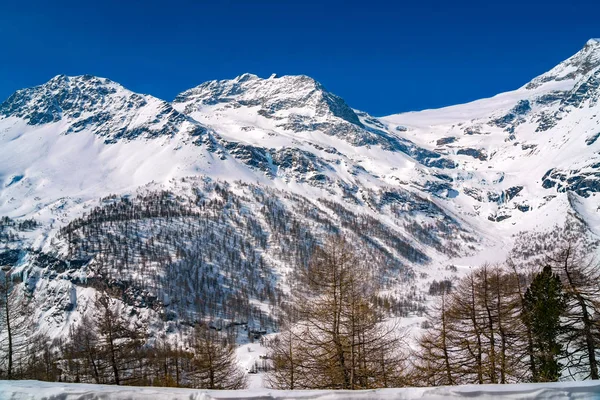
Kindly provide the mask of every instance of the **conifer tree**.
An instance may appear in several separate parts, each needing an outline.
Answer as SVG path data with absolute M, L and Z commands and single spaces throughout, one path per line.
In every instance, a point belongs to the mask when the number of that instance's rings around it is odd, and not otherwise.
M 301 348 L 302 342 L 296 338 L 296 334 L 289 330 L 285 330 L 267 342 L 267 347 L 269 350 L 269 357 L 272 362 L 272 368 L 267 372 L 266 380 L 269 387 L 279 388 L 283 388 L 291 390 L 308 386 L 303 380 L 303 372 L 306 361 L 304 357 L 306 350 Z
M 430 386 L 451 385 L 456 385 L 456 371 L 455 364 L 459 355 L 455 353 L 457 349 L 455 345 L 457 341 L 456 328 L 452 325 L 453 321 L 448 317 L 448 288 L 445 288 L 440 291 L 439 303 L 433 307 L 432 312 L 429 316 L 427 324 L 428 328 L 420 338 L 418 349 L 413 353 L 414 373 L 413 384 L 418 385 Z
M 566 311 L 562 318 L 564 334 L 560 339 L 565 343 L 564 366 L 570 374 L 580 379 L 600 379 L 598 355 L 600 350 L 600 322 L 597 317 L 600 313 L 600 271 L 598 260 L 594 255 L 599 253 L 600 243 L 583 222 L 574 215 L 568 215 L 564 225 L 548 232 L 523 234 L 519 237 L 512 254 L 519 260 L 519 268 L 549 265 L 557 273 L 561 280 L 566 301 Z
M 68 341 L 62 350 L 63 357 L 65 361 L 63 369 L 75 382 L 94 383 L 104 383 L 104 364 L 101 357 L 102 351 L 100 344 L 100 339 L 94 322 L 88 315 L 84 315 L 81 322 L 75 327 L 71 326 L 69 334 Z
M 540 382 L 559 381 L 561 366 L 558 359 L 563 352 L 563 346 L 559 339 L 562 330 L 560 318 L 566 312 L 566 302 L 559 276 L 553 273 L 550 266 L 545 266 L 541 272 L 536 275 L 525 294 L 525 305 L 522 317 L 524 323 L 530 326 L 533 338 L 533 359 L 535 368 L 532 368 L 534 382 Z
M 563 285 L 566 300 L 565 327 L 565 340 L 568 344 L 568 360 L 570 373 L 578 373 L 586 378 L 599 379 L 597 353 L 600 348 L 600 337 L 598 333 L 600 327 L 594 317 L 600 314 L 600 273 L 597 262 L 582 250 L 581 244 L 574 241 L 568 243 L 555 254 L 551 259 L 554 269 L 561 278 Z

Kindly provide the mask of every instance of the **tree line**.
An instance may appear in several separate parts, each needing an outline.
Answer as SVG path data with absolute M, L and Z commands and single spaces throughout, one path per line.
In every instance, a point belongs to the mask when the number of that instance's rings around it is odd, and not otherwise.
M 296 280 L 296 272 L 306 267 L 319 240 L 325 234 L 338 234 L 342 228 L 347 238 L 357 246 L 371 267 L 378 270 L 375 276 L 389 287 L 414 278 L 414 271 L 406 263 L 406 259 L 418 263 L 427 261 L 427 256 L 397 231 L 375 218 L 353 212 L 342 204 L 320 198 L 316 203 L 298 195 L 240 182 L 232 183 L 187 178 L 179 183 L 178 191 L 141 191 L 134 196 L 110 196 L 100 199 L 100 204 L 61 228 L 53 240 L 56 247 L 65 250 L 57 257 L 83 266 L 85 274 L 73 274 L 78 286 L 94 286 L 100 281 L 123 288 L 124 301 L 129 304 L 161 310 L 168 319 L 192 322 L 204 319 L 218 319 L 254 322 L 270 330 L 278 329 L 279 311 L 287 295 L 279 283 Z M 412 291 L 406 294 L 397 292 L 380 301 L 398 316 L 422 310 L 422 296 Z M 417 231 L 417 223 L 404 227 L 409 232 Z M 419 235 L 421 244 L 434 240 L 435 234 L 428 239 Z M 450 220 L 448 236 L 457 229 Z M 270 312 L 256 305 L 256 300 L 270 308 Z M 280 276 L 282 264 L 286 272 Z M 92 274 L 95 279 L 85 279 Z M 369 195 L 377 198 L 377 192 Z

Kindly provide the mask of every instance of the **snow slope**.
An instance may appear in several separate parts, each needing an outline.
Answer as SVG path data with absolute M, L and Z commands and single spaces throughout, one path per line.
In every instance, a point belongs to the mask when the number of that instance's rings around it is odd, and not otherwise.
M 37 381 L 0 381 L 0 400 L 16 400 L 55 399 L 66 400 L 85 399 L 89 400 L 102 399 L 152 400 L 183 399 L 295 399 L 374 399 L 462 399 L 466 398 L 514 400 L 519 399 L 547 399 L 558 400 L 563 399 L 578 400 L 597 399 L 600 394 L 600 384 L 594 381 L 559 383 L 491 385 L 475 385 L 429 388 L 415 388 L 383 389 L 364 391 L 330 391 L 324 390 L 286 391 L 266 389 L 231 391 L 218 391 L 148 387 L 123 387 L 104 385 L 50 383 Z

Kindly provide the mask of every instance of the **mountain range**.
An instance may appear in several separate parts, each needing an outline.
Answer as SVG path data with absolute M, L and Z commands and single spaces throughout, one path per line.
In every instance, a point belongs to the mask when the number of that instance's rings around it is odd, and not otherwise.
M 153 332 L 175 332 L 184 324 L 200 320 L 239 322 L 273 331 L 298 269 L 307 264 L 314 246 L 330 233 L 341 233 L 376 271 L 395 313 L 406 316 L 421 311 L 432 279 L 451 279 L 479 263 L 501 261 L 507 255 L 517 232 L 552 229 L 570 214 L 585 222 L 593 234 L 600 234 L 600 102 L 600 39 L 590 39 L 578 53 L 516 90 L 466 104 L 439 109 L 376 117 L 355 109 L 309 76 L 271 76 L 264 79 L 248 73 L 234 79 L 207 82 L 179 94 L 172 102 L 133 92 L 110 80 L 93 76 L 57 76 L 42 85 L 18 91 L 0 104 L 0 265 L 9 266 L 38 305 L 36 316 L 40 327 L 60 336 L 94 309 L 91 301 L 99 289 L 108 287 L 137 317 L 148 320 Z

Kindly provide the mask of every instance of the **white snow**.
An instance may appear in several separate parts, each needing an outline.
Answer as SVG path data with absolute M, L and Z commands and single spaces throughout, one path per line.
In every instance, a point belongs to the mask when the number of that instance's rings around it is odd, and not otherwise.
M 40 400 L 44 399 L 69 400 L 94 400 L 98 399 L 125 400 L 166 400 L 255 399 L 302 399 L 321 400 L 350 399 L 365 400 L 388 399 L 426 399 L 430 400 L 475 398 L 480 399 L 492 399 L 519 400 L 524 399 L 573 400 L 596 399 L 600 398 L 600 382 L 594 381 L 559 383 L 492 385 L 471 385 L 448 387 L 424 388 L 406 388 L 351 391 L 313 390 L 286 391 L 267 389 L 258 389 L 231 391 L 198 390 L 190 389 L 147 387 L 136 387 L 101 385 L 54 383 L 35 381 L 0 381 L 0 400 Z

